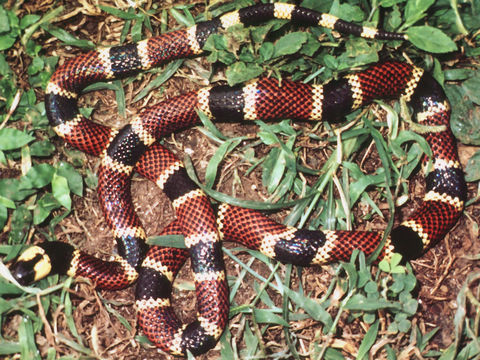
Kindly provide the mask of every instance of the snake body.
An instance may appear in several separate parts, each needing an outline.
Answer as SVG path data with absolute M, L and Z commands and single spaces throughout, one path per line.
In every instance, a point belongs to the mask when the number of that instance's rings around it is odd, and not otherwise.
M 249 25 L 275 18 L 295 21 L 305 25 L 317 25 L 369 38 L 393 40 L 405 40 L 404 35 L 353 25 L 331 16 L 293 5 L 283 3 L 254 5 L 187 28 L 169 33 L 133 44 L 92 51 L 68 60 L 55 71 L 47 87 L 45 100 L 48 118 L 56 133 L 70 144 L 87 153 L 103 157 L 99 172 L 98 194 L 108 224 L 114 233 L 119 255 L 112 261 L 101 260 L 63 243 L 43 243 L 26 250 L 14 265 L 14 275 L 24 284 L 55 272 L 91 278 L 98 288 L 121 289 L 138 280 L 136 296 L 140 326 L 151 341 L 164 350 L 177 355 L 185 355 L 188 350 L 196 355 L 207 351 L 215 345 L 228 321 L 228 293 L 220 240 L 239 242 L 280 261 L 305 266 L 347 260 L 356 248 L 370 255 L 382 241 L 383 233 L 353 231 L 317 231 L 303 230 L 278 224 L 256 211 L 221 203 L 216 215 L 207 197 L 187 175 L 182 163 L 155 141 L 174 131 L 192 126 L 199 121 L 197 109 L 214 119 L 233 121 L 258 119 L 337 120 L 346 114 L 377 99 L 403 98 L 410 104 L 416 115 L 417 122 L 435 129 L 422 134 L 432 149 L 432 167 L 426 178 L 426 193 L 421 206 L 405 221 L 391 231 L 379 258 L 389 257 L 394 250 L 409 259 L 420 256 L 424 251 L 446 235 L 461 215 L 466 197 L 466 188 L 458 158 L 455 140 L 449 128 L 450 106 L 441 87 L 430 74 L 410 64 L 392 61 L 375 64 L 368 69 L 322 85 L 311 85 L 285 80 L 262 78 L 237 87 L 216 86 L 189 92 L 144 109 L 124 128 L 117 130 L 95 123 L 84 117 L 78 111 L 77 100 L 82 89 L 90 83 L 126 77 L 177 58 L 199 55 L 209 35 L 237 24 Z M 155 182 L 171 199 L 178 219 L 164 230 L 164 234 L 183 234 L 188 250 L 147 247 L 145 233 L 132 205 L 130 182 L 133 170 Z M 185 327 L 177 318 L 170 303 L 171 283 L 187 256 L 191 257 L 197 298 L 197 320 Z

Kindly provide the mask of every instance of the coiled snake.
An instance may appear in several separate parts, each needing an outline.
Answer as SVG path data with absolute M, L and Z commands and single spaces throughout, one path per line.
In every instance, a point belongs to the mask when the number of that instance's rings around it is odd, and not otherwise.
M 87 153 L 103 157 L 99 172 L 98 193 L 107 223 L 114 233 L 119 254 L 114 261 L 103 261 L 61 242 L 47 242 L 29 248 L 20 256 L 13 268 L 13 274 L 24 285 L 54 272 L 90 278 L 100 289 L 121 289 L 137 281 L 136 293 L 139 323 L 148 338 L 162 349 L 176 355 L 185 355 L 187 350 L 196 355 L 206 352 L 215 345 L 228 321 L 228 293 L 220 240 L 239 242 L 280 261 L 304 266 L 347 260 L 356 248 L 370 255 L 381 242 L 383 234 L 370 232 L 326 231 L 301 230 L 276 223 L 256 211 L 221 203 L 216 216 L 205 195 L 187 175 L 182 163 L 156 141 L 171 132 L 191 126 L 199 121 L 197 109 L 214 119 L 233 121 L 260 119 L 335 120 L 375 99 L 403 98 L 413 107 L 418 123 L 435 127 L 439 130 L 423 134 L 432 149 L 432 169 L 426 178 L 426 193 L 421 206 L 410 218 L 392 230 L 379 257 L 388 257 L 395 251 L 410 259 L 420 256 L 426 249 L 445 236 L 461 215 L 466 197 L 466 188 L 458 158 L 455 141 L 449 127 L 450 106 L 440 85 L 427 73 L 413 65 L 393 61 L 378 63 L 365 70 L 322 85 L 310 85 L 292 81 L 261 78 L 238 87 L 214 86 L 175 97 L 143 110 L 124 128 L 117 130 L 95 123 L 84 117 L 78 111 L 77 100 L 82 89 L 91 83 L 125 77 L 174 59 L 199 55 L 209 35 L 237 24 L 251 25 L 274 18 L 291 20 L 304 25 L 317 25 L 362 37 L 391 40 L 405 40 L 405 36 L 350 24 L 331 16 L 289 4 L 256 4 L 198 24 L 190 28 L 175 31 L 134 44 L 88 52 L 67 61 L 54 72 L 47 87 L 45 100 L 48 118 L 56 133 L 73 146 Z M 164 230 L 163 234 L 183 234 L 188 250 L 147 247 L 145 233 L 133 207 L 130 192 L 130 181 L 133 170 L 155 182 L 171 199 L 178 219 Z M 184 327 L 176 317 L 170 303 L 171 283 L 187 256 L 191 257 L 197 300 L 197 320 Z

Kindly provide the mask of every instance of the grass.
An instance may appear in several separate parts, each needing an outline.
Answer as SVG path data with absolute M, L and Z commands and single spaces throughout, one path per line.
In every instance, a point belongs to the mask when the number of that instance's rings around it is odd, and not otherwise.
M 368 357 L 394 359 L 410 358 L 475 359 L 480 355 L 479 334 L 478 272 L 469 274 L 458 293 L 456 316 L 452 319 L 453 343 L 440 349 L 434 338 L 439 329 L 425 331 L 416 319 L 419 309 L 417 280 L 411 266 L 402 267 L 397 260 L 374 267 L 359 253 L 349 262 L 336 265 L 330 270 L 331 276 L 320 297 L 305 281 L 308 271 L 279 264 L 252 250 L 246 258 L 238 250 L 228 247 L 223 250 L 238 269 L 239 276 L 229 276 L 232 319 L 220 342 L 222 358 L 364 359 Z M 205 171 L 204 188 L 213 199 L 266 210 L 290 208 L 284 223 L 306 228 L 347 229 L 371 221 L 389 229 L 393 224 L 396 205 L 403 205 L 409 194 L 408 178 L 417 170 L 422 154 L 431 152 L 424 139 L 403 123 L 409 112 L 403 104 L 380 102 L 349 115 L 343 125 L 318 124 L 299 126 L 288 120 L 273 124 L 256 121 L 256 136 L 228 137 L 204 117 L 201 132 L 218 146 Z M 150 75 L 154 78 L 136 96 L 134 102 L 141 102 L 154 91 L 162 96 L 171 81 L 186 66 L 205 82 L 222 74 L 231 86 L 264 74 L 319 84 L 385 57 L 408 60 L 432 72 L 445 89 L 453 105 L 452 128 L 460 143 L 480 145 L 480 73 L 478 64 L 480 17 L 478 0 L 464 3 L 425 0 L 356 2 L 304 0 L 302 5 L 333 14 L 345 20 L 407 32 L 412 43 L 369 41 L 352 37 L 338 37 L 328 29 L 312 28 L 306 31 L 283 21 L 272 21 L 250 29 L 238 26 L 223 34 L 211 36 L 205 47 L 209 64 L 199 69 L 181 59 L 133 79 L 93 85 L 89 90 L 113 90 L 121 117 L 128 113 L 125 89 Z M 4 229 L 0 249 L 5 264 L 11 260 L 33 239 L 56 240 L 55 231 L 66 218 L 76 215 L 71 201 L 96 186 L 95 174 L 86 167 L 87 158 L 72 149 L 62 149 L 46 119 L 42 93 L 58 59 L 53 49 L 76 48 L 88 50 L 98 46 L 64 19 L 56 26 L 58 17 L 76 12 L 70 5 L 32 8 L 2 1 L 0 16 L 0 227 Z M 70 288 L 72 281 L 53 276 L 25 289 L 9 282 L 7 269 L 0 267 L 1 319 L 0 356 L 30 358 L 106 357 L 108 353 L 94 345 L 97 334 L 91 332 L 88 339 L 79 330 L 79 323 L 73 318 L 79 301 Z M 252 3 L 247 0 L 239 0 L 226 3 L 208 2 L 206 9 L 192 4 L 157 5 L 126 8 L 86 3 L 102 18 L 121 23 L 114 34 L 116 43 L 142 40 L 158 29 L 163 33 Z M 219 190 L 222 168 L 233 158 L 238 158 L 250 174 L 259 174 L 267 201 L 240 200 Z M 98 300 L 107 313 L 132 332 L 132 325 L 118 309 L 119 304 L 99 295 Z M 471 156 L 465 169 L 468 182 L 476 182 L 480 179 L 479 151 Z M 235 302 L 249 283 L 256 295 L 241 303 Z M 365 170 L 363 155 L 374 154 L 376 163 Z M 306 333 L 294 326 L 306 326 L 311 318 L 317 324 Z M 64 331 L 57 330 L 59 312 L 64 314 Z M 195 168 L 185 159 L 190 176 L 195 177 Z M 234 180 L 244 175 L 234 168 Z M 147 342 L 142 336 L 136 336 L 141 345 Z M 189 282 L 179 285 L 191 291 Z M 87 116 L 93 110 L 84 107 Z M 468 204 L 475 205 L 476 195 Z M 358 336 L 347 333 L 352 328 Z

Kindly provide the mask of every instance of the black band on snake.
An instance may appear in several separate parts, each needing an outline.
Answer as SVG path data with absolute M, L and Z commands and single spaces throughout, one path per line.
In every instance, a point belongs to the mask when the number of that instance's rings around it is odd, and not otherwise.
M 466 197 L 466 188 L 458 158 L 455 140 L 449 128 L 450 106 L 440 85 L 427 73 L 412 65 L 393 61 L 376 64 L 364 71 L 349 75 L 322 86 L 268 78 L 262 78 L 237 87 L 216 86 L 195 91 L 169 99 L 145 109 L 121 130 L 114 130 L 86 119 L 78 111 L 77 100 L 82 89 L 93 82 L 122 78 L 159 65 L 169 60 L 201 54 L 203 46 L 209 35 L 239 23 L 249 25 L 275 18 L 292 20 L 304 25 L 317 25 L 372 39 L 405 40 L 406 36 L 350 24 L 331 16 L 293 5 L 281 3 L 251 6 L 196 25 L 190 28 L 172 32 L 134 44 L 89 52 L 67 61 L 55 71 L 47 87 L 45 101 L 50 122 L 59 136 L 82 151 L 103 157 L 99 172 L 99 196 L 106 219 L 115 236 L 119 255 L 111 262 L 101 260 L 75 249 L 69 244 L 55 242 L 43 243 L 26 250 L 13 267 L 14 276 L 22 283 L 28 283 L 54 272 L 91 278 L 98 288 L 113 289 L 124 288 L 138 279 L 136 294 L 140 326 L 151 341 L 164 350 L 177 355 L 204 353 L 215 345 L 228 321 L 228 292 L 220 240 L 239 242 L 280 261 L 304 266 L 348 260 L 355 248 L 371 255 L 381 242 L 384 233 L 339 231 L 317 231 L 301 230 L 276 223 L 256 211 L 221 203 L 217 216 L 213 211 L 208 198 L 188 177 L 182 163 L 155 141 L 173 132 L 194 125 L 199 121 L 197 110 L 221 121 L 237 121 L 257 119 L 338 120 L 346 114 L 377 99 L 404 98 L 413 108 L 418 123 L 433 127 L 438 130 L 423 134 L 432 149 L 433 167 L 426 179 L 426 193 L 421 206 L 410 218 L 392 230 L 380 255 L 382 259 L 397 251 L 407 259 L 414 259 L 446 235 L 461 215 Z M 130 181 L 133 170 L 150 179 L 163 189 L 173 203 L 177 218 L 163 233 L 184 235 L 188 250 L 146 247 L 146 235 L 134 210 L 130 193 Z M 171 283 L 187 256 L 191 256 L 197 299 L 198 320 L 184 327 L 176 317 L 170 303 Z

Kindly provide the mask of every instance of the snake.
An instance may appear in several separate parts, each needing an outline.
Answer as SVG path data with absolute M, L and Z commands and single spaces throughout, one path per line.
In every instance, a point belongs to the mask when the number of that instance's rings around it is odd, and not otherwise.
M 140 328 L 157 347 L 174 355 L 202 354 L 214 347 L 228 323 L 228 291 L 220 241 L 233 241 L 285 263 L 308 266 L 348 260 L 355 249 L 371 254 L 383 243 L 378 258 L 389 258 L 396 251 L 406 260 L 417 258 L 446 235 L 462 215 L 466 199 L 466 185 L 457 152 L 456 142 L 449 126 L 451 107 L 441 86 L 427 71 L 408 63 L 390 60 L 374 64 L 365 70 L 346 75 L 321 86 L 265 77 L 237 86 L 216 85 L 176 96 L 141 110 L 128 125 L 120 129 L 113 129 L 84 117 L 79 111 L 77 102 L 82 90 L 89 84 L 128 77 L 175 59 L 201 55 L 208 37 L 238 24 L 250 26 L 272 19 L 284 19 L 306 26 L 318 26 L 370 39 L 406 41 L 408 36 L 346 22 L 334 16 L 287 3 L 273 3 L 246 7 L 197 24 L 191 27 L 170 32 L 135 43 L 90 51 L 67 60 L 55 70 L 46 88 L 45 102 L 48 119 L 55 132 L 69 144 L 82 151 L 102 158 L 98 173 L 98 196 L 107 223 L 113 232 L 118 253 L 113 260 L 102 260 L 62 242 L 43 242 L 26 249 L 12 266 L 12 274 L 22 284 L 28 284 L 54 273 L 90 278 L 97 288 L 111 290 L 122 289 L 136 282 L 136 303 Z M 411 105 L 418 123 L 427 129 L 422 133 L 432 151 L 423 202 L 413 214 L 388 234 L 382 232 L 298 229 L 275 222 L 259 211 L 221 203 L 215 212 L 206 194 L 188 176 L 183 163 L 157 141 L 171 133 L 199 123 L 199 111 L 211 118 L 225 121 L 274 120 L 288 118 L 303 121 L 340 120 L 347 114 L 378 99 L 401 99 Z M 134 209 L 130 189 L 131 178 L 134 171 L 155 182 L 172 202 L 177 219 L 165 228 L 162 235 L 180 234 L 184 236 L 187 250 L 147 245 L 145 231 Z M 197 319 L 188 325 L 178 320 L 170 299 L 173 279 L 187 258 L 191 259 L 197 302 Z M 427 167 L 429 160 L 425 157 L 422 163 Z

